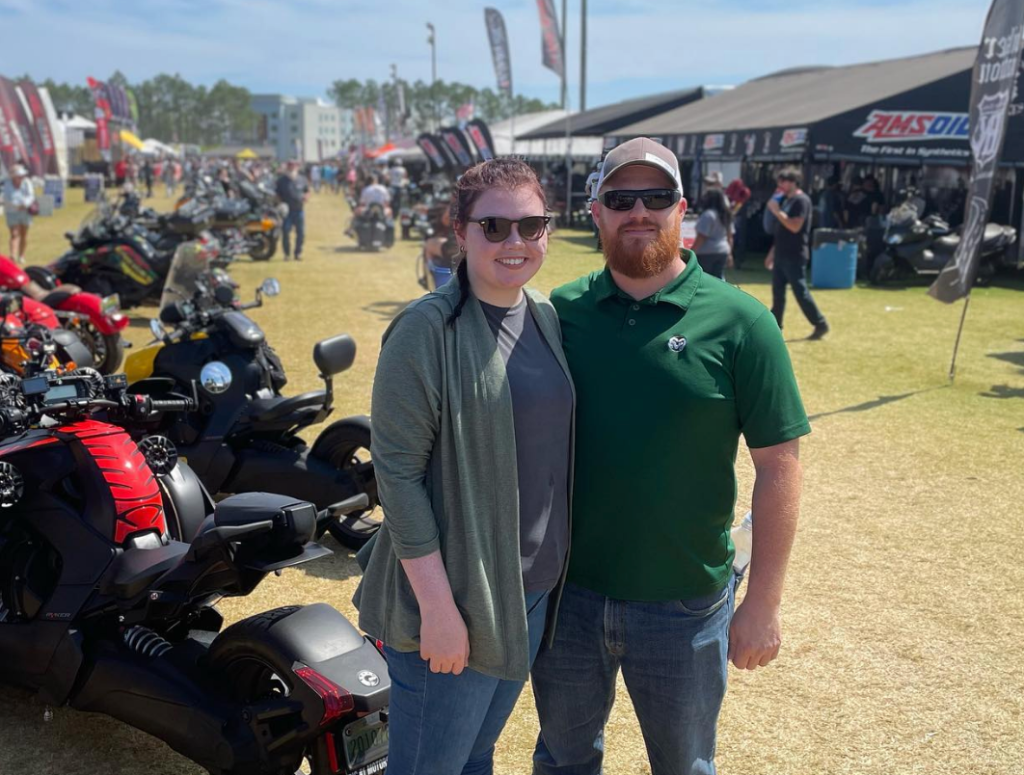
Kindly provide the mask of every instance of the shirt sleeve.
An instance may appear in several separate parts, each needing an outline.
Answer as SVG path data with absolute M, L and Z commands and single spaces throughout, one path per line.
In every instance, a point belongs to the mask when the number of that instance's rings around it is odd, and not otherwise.
M 696 232 L 701 235 L 707 238 L 711 237 L 715 223 L 715 216 L 713 212 L 709 210 L 705 210 L 699 217 L 696 227 Z
M 794 198 L 787 215 L 790 219 L 801 218 L 807 218 L 810 214 L 810 202 L 806 197 L 798 196 Z
M 810 433 L 811 429 L 802 401 L 789 354 L 780 329 L 769 310 L 764 310 L 751 327 L 738 347 L 734 368 L 735 391 L 741 431 L 749 447 L 760 448 L 774 446 Z
M 429 555 L 440 548 L 437 523 L 426 487 L 427 470 L 440 427 L 442 363 L 442 335 L 424 314 L 410 309 L 400 317 L 386 335 L 378 363 L 372 393 L 373 436 L 373 458 L 379 497 L 398 559 L 412 559 Z

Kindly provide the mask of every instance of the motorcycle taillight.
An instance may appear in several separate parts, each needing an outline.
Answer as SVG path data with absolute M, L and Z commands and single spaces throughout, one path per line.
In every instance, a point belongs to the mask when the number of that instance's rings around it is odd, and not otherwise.
M 294 670 L 295 674 L 320 697 L 324 705 L 324 713 L 320 721 L 320 726 L 323 727 L 337 720 L 354 710 L 354 699 L 350 693 L 310 667 L 299 667 Z

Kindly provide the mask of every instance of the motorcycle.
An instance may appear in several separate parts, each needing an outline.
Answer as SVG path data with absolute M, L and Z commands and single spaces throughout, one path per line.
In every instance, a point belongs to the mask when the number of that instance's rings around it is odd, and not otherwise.
M 46 372 L 26 379 L 0 374 L 0 663 L 0 680 L 35 691 L 52 719 L 52 705 L 108 715 L 155 736 L 215 775 L 292 774 L 302 765 L 315 775 L 380 773 L 386 768 L 389 678 L 379 645 L 363 636 L 338 611 L 324 604 L 282 607 L 251 616 L 227 628 L 215 606 L 222 597 L 250 595 L 268 574 L 331 554 L 312 540 L 319 523 L 360 505 L 364 497 L 318 513 L 311 504 L 286 496 L 252 492 L 214 503 L 166 438 L 147 434 L 137 442 L 125 427 L 136 430 L 156 414 L 194 409 L 194 399 L 185 396 L 159 401 L 129 393 L 124 375 L 107 376 L 85 369 L 65 374 Z
M 225 196 L 224 188 L 215 181 L 205 176 L 197 176 L 187 184 L 185 194 L 174 207 L 176 211 L 201 204 L 214 210 L 214 221 L 211 227 L 215 234 L 239 242 L 237 253 L 248 253 L 253 260 L 260 261 L 269 260 L 275 254 L 283 223 L 283 215 L 275 203 L 276 195 L 265 186 L 242 178 L 234 179 L 231 184 L 239 196 L 236 200 Z
M 23 307 L 28 318 L 53 328 L 57 325 L 74 332 L 92 353 L 91 361 L 80 362 L 80 365 L 90 365 L 105 374 L 113 373 L 120 365 L 126 345 L 121 333 L 129 324 L 129 318 L 120 312 L 119 301 L 116 295 L 101 298 L 94 294 L 83 292 L 72 286 L 63 288 L 55 282 L 56 287 L 48 290 L 33 280 L 23 268 L 5 256 L 0 255 L 0 292 L 16 291 L 24 295 Z M 50 308 L 53 312 L 53 321 L 39 308 Z
M 873 261 L 869 271 L 869 282 L 878 285 L 893 279 L 917 275 L 937 275 L 954 255 L 961 239 L 938 214 L 933 214 L 921 219 L 919 214 L 920 200 L 911 191 L 906 199 L 889 213 L 884 238 L 885 249 Z M 1011 227 L 990 223 L 985 226 L 978 263 L 977 283 L 982 284 L 989 282 L 1001 265 L 1010 265 L 1008 254 L 1017 237 L 1016 230 Z
M 352 228 L 356 234 L 359 250 L 377 251 L 389 248 L 394 244 L 394 224 L 392 219 L 386 215 L 384 206 L 377 203 L 373 203 L 368 205 L 354 217 Z
M 75 369 L 79 364 L 87 366 L 92 363 L 93 355 L 73 332 L 58 328 L 53 329 L 35 322 L 25 322 L 18 313 L 25 299 L 17 294 L 3 293 L 0 297 L 0 370 L 17 375 L 30 376 L 40 371 L 50 370 Z
M 356 343 L 345 334 L 316 343 L 312 356 L 326 388 L 287 397 L 280 392 L 287 382 L 282 365 L 259 326 L 243 313 L 262 304 L 262 295 L 277 295 L 280 285 L 269 279 L 257 291 L 255 302 L 239 304 L 230 283 L 216 279 L 190 249 L 182 248 L 175 257 L 158 322 L 152 321 L 154 343 L 131 354 L 124 368 L 135 391 L 156 396 L 180 389 L 197 379 L 201 387 L 201 413 L 177 418 L 162 429 L 179 447 L 209 490 L 215 493 L 241 493 L 260 490 L 270 480 L 281 492 L 313 502 L 320 508 L 360 493 L 368 495 L 369 508 L 327 525 L 333 537 L 350 548 L 359 549 L 380 527 L 375 475 L 369 457 L 371 434 L 369 417 L 349 417 L 330 424 L 310 447 L 299 434 L 305 428 L 323 422 L 333 411 L 333 377 L 348 369 L 355 359 Z M 161 323 L 174 327 L 168 334 Z

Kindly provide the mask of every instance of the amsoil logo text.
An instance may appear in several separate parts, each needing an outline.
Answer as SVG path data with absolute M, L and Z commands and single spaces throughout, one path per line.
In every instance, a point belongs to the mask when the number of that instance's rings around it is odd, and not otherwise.
M 876 110 L 871 113 L 864 125 L 854 132 L 855 137 L 867 138 L 869 143 L 883 143 L 925 141 L 947 139 L 960 139 L 967 140 L 969 136 L 969 113 L 891 112 Z

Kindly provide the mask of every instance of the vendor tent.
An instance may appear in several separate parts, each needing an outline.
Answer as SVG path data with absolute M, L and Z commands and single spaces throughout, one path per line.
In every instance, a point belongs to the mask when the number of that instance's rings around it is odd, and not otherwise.
M 501 156 L 513 154 L 524 157 L 528 160 L 535 161 L 564 159 L 567 153 L 568 145 L 564 133 L 560 137 L 528 138 L 534 131 L 559 120 L 564 120 L 570 113 L 564 110 L 552 110 L 518 115 L 512 118 L 490 124 L 489 128 L 494 142 L 496 155 Z M 572 138 L 571 153 L 574 159 L 595 159 L 600 156 L 603 145 L 603 137 Z M 513 127 L 516 139 L 513 149 L 512 137 Z
M 120 132 L 120 137 L 121 141 L 139 151 L 145 151 L 145 146 L 140 138 L 130 131 L 123 128 Z
M 235 153 L 236 158 L 241 159 L 255 159 L 259 157 L 251 148 L 246 148 L 236 154 Z
M 694 102 L 707 95 L 703 86 L 644 96 L 602 106 L 563 117 L 521 135 L 524 140 L 564 138 L 568 130 L 572 136 L 588 136 L 605 137 L 624 127 Z
M 610 145 L 635 136 L 657 136 L 683 159 L 818 162 L 840 160 L 881 164 L 969 164 L 969 103 L 971 72 L 978 48 L 968 47 L 912 57 L 841 67 L 813 67 L 784 71 L 746 82 L 739 87 L 617 130 L 608 140 Z M 1024 103 L 1010 108 L 1016 114 L 1008 127 L 1004 163 L 1024 165 Z M 1015 100 L 1024 100 L 1023 89 Z

